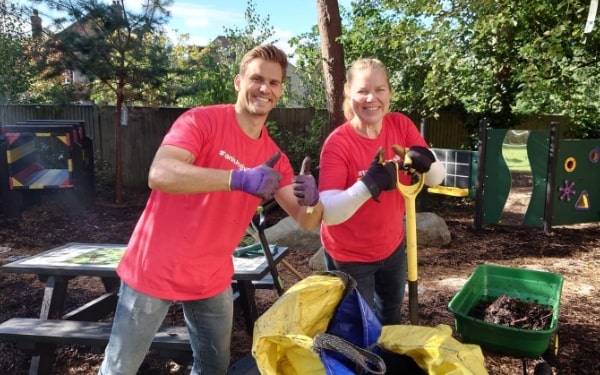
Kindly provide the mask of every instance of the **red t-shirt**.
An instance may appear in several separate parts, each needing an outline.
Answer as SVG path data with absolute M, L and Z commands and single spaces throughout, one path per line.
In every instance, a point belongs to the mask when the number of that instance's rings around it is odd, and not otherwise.
M 232 254 L 246 230 L 261 199 L 241 191 L 186 194 L 172 194 L 154 189 L 129 241 L 126 252 L 117 269 L 120 278 L 131 287 L 150 296 L 171 300 L 190 300 L 206 298 L 219 294 L 231 285 L 233 271 Z M 241 130 L 235 117 L 233 104 L 193 108 L 185 112 L 175 121 L 163 140 L 161 145 L 173 145 L 190 151 L 195 157 L 194 165 L 220 169 L 252 168 L 260 165 L 280 149 L 269 136 L 264 126 L 261 138 L 255 140 L 250 138 Z M 292 183 L 293 171 L 288 158 L 283 153 L 274 168 L 282 174 L 280 187 Z
M 335 260 L 350 262 L 375 262 L 386 258 L 397 248 L 404 236 L 403 219 L 405 212 L 405 203 L 400 191 L 395 190 L 382 192 L 377 202 L 370 198 L 345 222 L 335 225 L 321 224 L 321 238 L 323 245 Z M 325 141 L 321 151 L 320 162 L 319 191 L 336 190 L 346 190 L 365 174 L 375 157 L 378 148 L 382 146 L 385 152 L 385 159 L 399 159 L 392 150 L 391 145 L 397 144 L 403 147 L 420 146 L 427 146 L 414 123 L 405 115 L 398 113 L 389 113 L 384 118 L 381 132 L 376 139 L 368 139 L 358 134 L 347 122 L 336 128 Z M 410 177 L 401 173 L 400 181 L 407 186 L 411 183 Z

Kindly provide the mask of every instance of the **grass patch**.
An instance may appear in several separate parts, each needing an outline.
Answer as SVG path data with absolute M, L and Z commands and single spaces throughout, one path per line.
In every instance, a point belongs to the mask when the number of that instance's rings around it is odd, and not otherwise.
M 508 166 L 510 171 L 519 172 L 526 172 L 531 171 L 529 160 L 527 154 L 527 150 L 526 145 L 514 146 L 505 144 L 502 149 L 503 156 Z

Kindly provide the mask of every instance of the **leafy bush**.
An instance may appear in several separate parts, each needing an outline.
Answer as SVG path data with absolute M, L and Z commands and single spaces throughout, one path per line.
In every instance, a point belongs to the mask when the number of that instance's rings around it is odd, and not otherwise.
M 287 131 L 279 132 L 276 123 L 270 121 L 266 124 L 271 135 L 288 156 L 295 172 L 298 173 L 305 157 L 308 156 L 312 159 L 311 172 L 318 181 L 319 165 L 319 159 L 322 142 L 322 128 L 326 120 L 319 116 L 315 116 L 309 125 L 308 132 L 305 136 L 298 136 L 298 134 Z

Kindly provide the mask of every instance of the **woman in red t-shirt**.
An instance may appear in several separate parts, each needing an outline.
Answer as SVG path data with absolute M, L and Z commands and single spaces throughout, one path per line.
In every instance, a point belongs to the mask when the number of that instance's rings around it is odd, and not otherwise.
M 397 177 L 404 184 L 410 184 L 411 176 L 404 173 L 397 173 L 397 165 L 402 159 L 391 147 L 398 146 L 411 162 L 411 168 L 424 175 L 425 183 L 430 186 L 438 184 L 443 180 L 445 174 L 443 166 L 435 157 L 413 122 L 403 114 L 389 112 L 392 93 L 386 68 L 378 59 L 360 59 L 353 63 L 347 73 L 345 88 L 344 113 L 347 121 L 335 129 L 327 138 L 321 151 L 319 189 L 324 211 L 321 227 L 321 237 L 326 253 L 328 267 L 342 271 L 352 276 L 357 282 L 357 288 L 368 303 L 373 307 L 383 324 L 399 324 L 401 319 L 401 305 L 404 293 L 406 274 L 406 252 L 403 223 L 405 203 L 401 194 L 396 188 Z

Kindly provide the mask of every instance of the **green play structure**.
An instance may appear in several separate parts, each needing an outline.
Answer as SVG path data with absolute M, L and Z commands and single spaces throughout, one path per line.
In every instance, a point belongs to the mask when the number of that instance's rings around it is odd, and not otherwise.
M 526 145 L 527 153 L 530 164 L 533 184 L 530 201 L 522 222 L 523 226 L 543 227 L 546 232 L 553 226 L 592 222 L 600 222 L 600 139 L 559 139 L 556 122 L 547 130 L 530 130 Z M 478 151 L 464 151 L 440 149 L 434 149 L 439 160 L 445 164 L 449 173 L 445 181 L 438 187 L 429 188 L 428 192 L 456 196 L 475 198 L 474 228 L 479 229 L 485 224 L 498 224 L 511 189 L 511 173 L 502 152 L 502 148 L 508 129 L 490 129 L 483 120 L 480 127 Z

